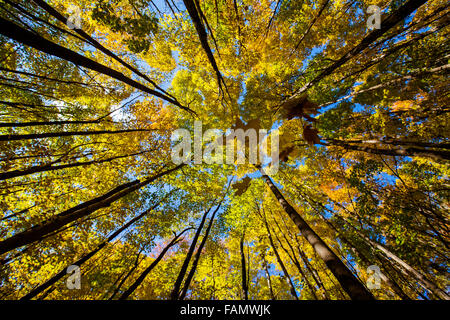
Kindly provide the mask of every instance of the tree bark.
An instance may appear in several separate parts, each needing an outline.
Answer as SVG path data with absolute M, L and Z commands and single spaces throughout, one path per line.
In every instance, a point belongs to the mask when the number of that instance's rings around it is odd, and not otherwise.
M 144 271 L 128 289 L 123 293 L 119 299 L 119 300 L 123 300 L 127 299 L 144 280 L 145 278 L 160 261 L 171 247 L 177 243 L 179 238 L 183 233 L 192 228 L 187 228 L 173 238 L 171 242 L 164 248 L 158 256 Z
M 245 255 L 244 250 L 244 234 L 246 233 L 243 233 L 240 239 L 240 246 L 241 266 L 241 272 L 242 286 L 243 298 L 244 300 L 248 300 L 248 289 L 247 272 Z
M 69 265 L 75 265 L 79 267 L 107 245 L 110 242 L 120 234 L 134 223 L 139 220 L 145 216 L 158 206 L 160 203 L 159 201 L 158 203 L 129 221 L 120 228 L 110 235 L 107 239 L 102 242 L 93 250 L 79 259 L 75 262 Z M 22 300 L 27 300 L 31 299 L 48 288 L 62 278 L 66 274 L 67 266 L 59 272 L 44 283 L 40 285 L 20 299 Z
M 183 300 L 185 297 L 191 281 L 194 275 L 199 261 L 201 256 L 201 253 L 205 244 L 207 240 L 214 220 L 215 216 L 221 205 L 221 203 L 219 203 L 219 204 L 213 213 L 211 217 L 208 225 L 204 235 L 194 258 L 194 260 L 189 273 L 185 281 L 183 289 L 179 297 L 180 300 Z
M 264 256 L 263 257 L 263 267 L 265 271 L 268 285 L 270 294 L 272 300 L 276 300 L 276 297 L 274 293 L 272 283 L 270 274 L 268 268 L 268 264 Z
M 149 184 L 157 179 L 166 175 L 182 167 L 184 163 L 173 168 L 160 173 L 143 181 L 138 180 L 120 185 L 104 195 L 92 199 L 58 214 L 48 220 L 36 225 L 30 229 L 16 234 L 0 242 L 0 254 L 6 253 L 6 252 L 42 239 L 46 235 L 57 230 L 62 227 L 76 220 L 86 216 L 102 208 L 107 207 L 120 198 Z
M 194 1 L 192 0 L 183 0 L 183 1 L 196 30 L 201 44 L 206 54 L 208 59 L 216 74 L 218 83 L 220 88 L 222 88 L 222 83 L 226 86 L 222 76 L 220 72 L 211 49 L 208 44 L 206 31 L 202 23 Z
M 138 253 L 137 258 L 136 256 L 135 262 L 131 269 L 130 270 L 126 272 L 125 276 L 122 279 L 122 277 L 124 273 L 121 274 L 117 280 L 113 283 L 112 287 L 115 288 L 112 294 L 109 298 L 108 300 L 112 300 L 115 296 L 120 290 L 122 286 L 125 282 L 137 268 L 138 267 L 140 262 L 145 259 L 145 258 L 140 261 L 139 262 L 140 253 Z M 117 283 L 117 287 L 116 285 Z
M 51 165 L 59 161 L 52 162 L 48 164 L 38 166 L 34 166 L 26 169 L 20 170 L 14 170 L 0 173 L 0 180 L 5 180 L 17 177 L 24 176 L 36 173 L 42 172 L 46 172 L 58 170 L 75 167 L 81 166 L 85 166 L 93 164 L 99 164 L 107 162 L 111 162 L 113 160 L 134 156 L 146 153 L 155 150 L 148 150 L 150 151 L 145 151 L 127 155 L 113 157 L 101 160 L 96 160 L 81 162 L 77 162 L 66 164 L 53 166 Z
M 290 291 L 293 296 L 296 300 L 300 300 L 295 289 L 295 287 L 289 274 L 279 254 L 272 237 L 270 229 L 265 216 L 264 209 L 262 215 L 259 211 L 258 207 L 258 212 L 263 221 L 268 235 L 269 240 L 276 257 L 279 264 L 282 270 L 288 281 L 288 283 L 290 287 Z
M 210 207 L 203 215 L 202 219 L 197 229 L 188 251 L 177 278 L 175 282 L 173 290 L 172 290 L 170 298 L 173 300 L 178 300 L 179 298 L 181 285 L 185 276 L 188 267 L 192 256 L 194 252 L 195 248 L 197 242 L 205 222 L 206 218 L 212 207 Z
M 118 62 L 128 69 L 134 73 L 152 84 L 155 88 L 174 99 L 176 102 L 176 98 L 175 98 L 157 85 L 154 81 L 134 67 L 129 64 L 115 54 L 113 52 L 106 48 L 93 38 L 81 29 L 74 29 L 82 38 L 86 39 L 88 43 L 92 45 L 97 49 Z M 64 24 L 68 23 L 67 22 L 67 18 L 65 17 L 55 9 L 42 0 L 33 0 L 36 4 L 46 11 L 51 15 Z
M 137 89 L 160 98 L 186 111 L 193 112 L 191 109 L 183 106 L 177 101 L 170 97 L 152 89 L 130 78 L 119 72 L 81 55 L 73 51 L 48 40 L 39 35 L 26 30 L 12 22 L 4 19 L 0 17 L 0 34 L 43 52 L 71 62 L 75 64 L 109 76 L 119 81 L 129 85 Z
M 78 131 L 56 132 L 50 132 L 35 134 L 18 134 L 0 135 L 0 141 L 18 141 L 23 140 L 38 139 L 55 137 L 78 136 L 82 136 L 104 134 L 115 134 L 135 132 L 144 132 L 155 131 L 151 129 L 125 129 L 123 130 L 109 130 L 87 131 Z
M 266 182 L 281 205 L 305 238 L 312 246 L 317 254 L 322 259 L 352 300 L 373 300 L 374 298 L 372 294 L 363 286 L 339 258 L 305 221 L 293 207 L 289 204 L 269 177 L 263 172 L 261 172 Z
M 351 248 L 352 248 L 354 253 L 369 264 L 371 264 L 368 258 L 364 254 L 361 250 L 360 250 L 339 230 L 315 208 L 303 193 L 302 198 L 306 201 L 317 211 L 318 215 L 321 219 L 323 221 L 332 229 L 333 229 L 340 238 L 345 243 Z M 410 300 L 409 296 L 408 296 L 392 277 L 386 277 L 383 273 L 381 279 L 386 282 L 399 297 L 404 300 Z M 323 209 L 327 210 L 327 208 L 322 204 L 318 202 L 312 201 L 315 204 L 319 205 Z M 382 266 L 382 270 L 388 274 L 390 273 L 386 272 L 384 266 Z
M 300 274 L 304 280 L 309 289 L 310 292 L 315 300 L 319 300 L 316 294 L 316 290 L 312 284 L 310 282 L 306 274 L 303 270 L 300 263 L 297 258 L 295 254 L 295 252 L 291 244 L 284 233 L 281 229 L 276 219 L 273 219 L 275 223 L 286 242 L 291 251 L 291 253 L 284 247 L 282 243 L 280 238 L 277 236 L 275 232 L 274 233 L 275 237 L 283 250 L 286 253 L 297 268 Z
M 450 160 L 450 151 L 443 150 L 439 150 L 423 149 L 416 147 L 409 147 L 390 149 L 378 148 L 374 148 L 367 146 L 350 144 L 345 141 L 337 140 L 331 140 L 330 145 L 339 146 L 344 148 L 348 150 L 360 151 L 368 153 L 385 155 L 390 156 L 413 156 L 426 157 L 434 159 L 443 160 Z

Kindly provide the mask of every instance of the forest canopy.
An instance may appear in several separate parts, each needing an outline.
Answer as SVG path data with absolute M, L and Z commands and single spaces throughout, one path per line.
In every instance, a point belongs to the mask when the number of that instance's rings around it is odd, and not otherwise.
M 120 300 L 130 299 L 357 300 L 449 300 L 449 162 L 450 158 L 449 83 L 449 2 L 444 0 L 81 0 L 0 0 L 0 299 L 89 299 Z M 265 170 L 267 163 L 203 161 L 173 162 L 173 151 L 180 141 L 172 135 L 180 128 L 193 135 L 199 121 L 203 130 L 219 130 L 224 138 L 232 129 L 257 130 L 278 134 L 279 164 L 276 171 Z M 215 142 L 193 138 L 191 142 L 205 152 Z M 276 147 L 271 137 L 269 147 Z

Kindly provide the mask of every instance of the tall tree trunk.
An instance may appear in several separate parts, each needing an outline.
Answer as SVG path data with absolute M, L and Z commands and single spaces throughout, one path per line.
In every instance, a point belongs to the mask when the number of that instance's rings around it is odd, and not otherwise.
M 278 262 L 282 270 L 288 281 L 288 283 L 290 287 L 290 291 L 293 296 L 296 300 L 299 300 L 295 287 L 289 274 L 279 254 L 275 244 L 273 240 L 270 228 L 267 222 L 266 216 L 265 215 L 264 210 L 262 207 L 263 213 L 261 214 L 258 207 L 258 212 L 264 223 L 270 243 L 274 252 Z
M 54 161 L 47 164 L 37 166 L 33 166 L 29 168 L 20 170 L 13 170 L 1 173 L 0 174 L 0 180 L 4 180 L 13 178 L 32 174 L 42 172 L 46 172 L 58 170 L 75 167 L 81 166 L 85 166 L 93 164 L 99 164 L 119 159 L 138 155 L 146 153 L 155 150 L 150 150 L 146 151 L 140 152 L 137 153 L 119 156 L 107 158 L 107 159 L 87 161 L 83 162 L 76 162 L 67 164 L 51 166 L 61 160 Z
M 240 246 L 241 266 L 241 270 L 242 288 L 243 298 L 244 300 L 248 300 L 248 289 L 247 272 L 245 255 L 244 248 L 244 237 L 245 233 L 243 232 L 241 237 L 240 240 Z
M 372 247 L 374 251 L 379 250 L 381 253 L 381 257 L 384 257 L 386 259 L 390 259 L 395 262 L 401 272 L 406 275 L 414 277 L 419 284 L 423 287 L 442 299 L 446 300 L 450 300 L 450 296 L 446 292 L 440 288 L 434 283 L 430 281 L 423 275 L 418 271 L 381 244 L 370 239 L 352 224 L 347 222 L 346 220 L 341 217 L 337 216 L 337 218 L 348 225 L 350 225 L 354 231 Z M 321 216 L 322 219 L 325 220 L 325 218 Z
M 370 144 L 374 145 L 381 144 L 385 144 L 397 146 L 410 146 L 416 148 L 429 148 L 446 149 L 450 149 L 450 143 L 444 142 L 437 143 L 417 141 L 409 141 L 391 138 L 392 137 L 385 137 L 381 139 L 347 139 L 343 140 L 337 139 L 326 139 L 327 141 L 339 143 L 358 144 Z
M 180 301 L 184 299 L 188 290 L 190 283 L 194 275 L 199 261 L 201 256 L 201 253 L 205 244 L 207 240 L 214 220 L 215 216 L 221 205 L 221 202 L 214 211 L 211 217 L 208 225 L 204 235 L 195 255 L 190 271 L 185 281 L 183 289 L 179 297 Z
M 311 276 L 319 289 L 322 288 L 323 292 L 322 293 L 323 298 L 327 300 L 331 300 L 327 293 L 327 291 L 317 272 L 310 264 L 304 252 L 302 251 L 301 246 L 298 240 L 297 235 L 293 235 L 287 225 L 285 220 L 283 216 L 281 216 L 282 221 L 291 239 L 295 239 L 297 246 L 297 250 L 299 254 L 299 256 L 302 262 L 305 266 L 308 272 Z M 293 248 L 291 246 L 291 251 L 295 257 L 295 253 Z
M 326 219 L 316 207 L 317 205 L 324 210 L 331 211 L 321 203 L 309 198 L 307 195 L 303 194 L 301 190 L 298 190 L 303 200 L 305 200 L 311 207 L 315 209 L 319 216 L 321 220 L 325 222 L 329 227 L 335 231 L 344 243 L 354 250 L 355 254 L 365 261 L 370 264 L 369 259 L 365 256 L 363 252 L 356 247 L 350 240 L 327 219 Z M 398 296 L 404 300 L 410 300 L 409 296 L 408 296 L 392 277 L 386 277 L 383 273 L 382 280 L 386 282 Z M 375 254 L 378 258 L 380 256 L 376 251 Z M 340 206 L 340 204 L 333 201 L 336 205 Z M 389 272 L 385 272 L 386 274 L 390 274 Z M 352 228 L 356 231 L 358 229 Z M 341 207 L 344 209 L 346 207 Z M 381 267 L 384 269 L 384 266 Z M 339 219 L 343 221 L 345 220 Z
M 365 261 L 368 266 L 372 264 L 363 252 L 355 247 L 352 242 L 329 221 L 327 219 L 320 215 L 323 221 L 329 226 L 337 233 L 344 243 L 346 243 L 349 247 L 353 249 L 354 254 L 360 258 L 361 260 Z M 409 296 L 408 296 L 392 277 L 387 277 L 384 273 L 386 273 L 384 266 L 381 267 L 383 272 L 381 276 L 381 280 L 385 282 L 401 299 L 406 300 L 410 300 Z M 376 253 L 374 254 L 379 256 Z
M 39 35 L 26 30 L 12 22 L 4 19 L 0 17 L 0 34 L 43 52 L 71 62 L 77 65 L 99 72 L 131 86 L 137 89 L 160 98 L 176 106 L 192 113 L 194 112 L 186 107 L 182 106 L 179 102 L 168 96 L 152 89 L 130 78 L 119 72 L 68 49 L 46 39 Z
M 169 249 L 178 242 L 179 237 L 185 232 L 192 228 L 187 228 L 173 238 L 169 244 L 164 248 L 158 256 L 144 271 L 128 289 L 123 293 L 119 299 L 119 300 L 123 300 L 127 299 L 144 280 L 145 278 L 151 271 L 160 261 L 164 256 Z
M 146 259 L 145 258 L 140 261 L 139 260 L 141 253 L 139 252 L 131 269 L 125 272 L 127 273 L 123 277 L 124 273 L 121 274 L 117 280 L 113 283 L 112 288 L 114 288 L 114 290 L 108 300 L 112 300 L 115 296 L 120 290 L 122 286 L 125 282 L 137 268 L 142 260 Z M 110 292 L 108 290 L 107 294 Z
M 144 132 L 155 131 L 151 129 L 124 129 L 122 130 L 109 130 L 87 131 L 78 131 L 56 132 L 50 132 L 34 134 L 14 134 L 0 135 L 0 141 L 14 141 L 23 140 L 38 139 L 55 137 L 78 136 L 83 136 L 103 134 L 117 134 L 135 132 Z
M 446 292 L 440 288 L 434 283 L 430 281 L 423 275 L 414 268 L 407 263 L 392 252 L 382 245 L 370 239 L 364 235 L 360 234 L 363 238 L 375 248 L 381 251 L 383 255 L 387 258 L 391 259 L 393 261 L 399 266 L 401 271 L 405 274 L 410 276 L 412 275 L 421 285 L 423 287 L 430 291 L 434 294 L 440 298 L 444 300 L 450 300 L 450 296 Z
M 196 244 L 200 235 L 206 219 L 208 214 L 212 208 L 211 206 L 203 215 L 202 219 L 197 229 L 186 256 L 174 285 L 170 298 L 173 300 L 178 300 L 180 293 L 180 289 L 188 267 L 196 246 Z
M 439 150 L 423 149 L 416 147 L 409 147 L 390 149 L 372 147 L 361 145 L 357 145 L 351 144 L 341 140 L 331 140 L 329 145 L 338 146 L 342 147 L 348 150 L 360 151 L 368 153 L 384 155 L 391 156 L 413 156 L 426 157 L 434 159 L 443 160 L 450 160 L 450 151 L 444 150 Z
M 183 1 L 196 30 L 202 47 L 206 54 L 208 59 L 216 74 L 217 79 L 220 89 L 222 89 L 222 83 L 226 89 L 226 85 L 217 65 L 213 54 L 207 40 L 207 34 L 205 29 L 203 25 L 194 1 L 192 0 L 183 0 Z
M 49 121 L 40 121 L 18 122 L 0 122 L 0 127 L 13 127 L 15 128 L 20 127 L 41 126 L 55 126 L 59 125 L 76 124 L 89 124 L 100 123 L 101 120 L 71 120 Z
M 110 242 L 115 238 L 121 233 L 137 221 L 141 219 L 149 213 L 161 203 L 159 202 L 153 206 L 149 209 L 143 212 L 125 224 L 120 228 L 111 234 L 107 239 L 103 241 L 93 250 L 79 259 L 75 262 L 69 265 L 75 265 L 79 267 L 107 245 Z M 62 278 L 66 274 L 67 266 L 59 272 L 44 283 L 40 285 L 20 299 L 22 300 L 28 300 L 34 297 L 48 288 Z
M 166 175 L 182 167 L 185 164 L 180 164 L 180 165 L 162 172 L 152 177 L 148 178 L 143 181 L 138 180 L 120 185 L 104 195 L 98 197 L 71 208 L 54 216 L 50 219 L 34 226 L 30 229 L 16 234 L 0 242 L 0 255 L 14 249 L 34 242 L 40 240 L 46 235 L 58 230 L 60 228 L 76 220 L 86 216 L 102 208 L 108 207 L 113 202 L 149 184 L 157 179 Z
M 279 225 L 275 218 L 273 219 L 280 232 L 285 240 L 291 251 L 291 253 L 284 247 L 280 239 L 274 231 L 274 233 L 275 237 L 280 245 L 280 246 L 284 252 L 288 255 L 290 259 L 294 264 L 297 268 L 300 274 L 304 280 L 310 292 L 316 301 L 318 298 L 316 294 L 316 290 L 312 284 L 310 282 L 306 274 L 303 270 L 295 254 L 295 252 L 291 244 Z
M 263 262 L 263 266 L 266 276 L 268 284 L 270 295 L 272 300 L 276 300 L 276 297 L 274 293 L 272 283 L 271 276 L 268 269 L 268 264 L 265 258 L 265 256 L 262 257 Z
M 97 49 L 113 59 L 117 61 L 125 67 L 139 76 L 149 82 L 157 89 L 167 95 L 176 100 L 173 96 L 161 88 L 152 80 L 147 76 L 141 72 L 136 68 L 132 66 L 119 57 L 111 51 L 103 46 L 96 40 L 89 35 L 81 29 L 74 29 L 80 36 L 87 40 L 88 43 L 92 45 Z M 65 17 L 54 8 L 49 5 L 43 0 L 33 0 L 36 4 L 46 11 L 51 15 L 64 24 L 66 24 L 68 19 Z
M 307 241 L 311 244 L 315 251 L 324 262 L 339 282 L 343 288 L 353 300 L 373 300 L 374 298 L 372 294 L 364 287 L 339 258 L 317 234 L 311 228 L 295 209 L 289 204 L 269 177 L 263 172 L 261 172 L 267 184 L 270 188 L 280 204 L 298 228 Z

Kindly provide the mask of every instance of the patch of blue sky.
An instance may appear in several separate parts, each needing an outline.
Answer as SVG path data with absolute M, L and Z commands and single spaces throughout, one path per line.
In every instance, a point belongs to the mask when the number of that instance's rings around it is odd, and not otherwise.
M 396 176 L 383 172 L 382 172 L 375 176 L 375 177 L 383 187 L 385 187 L 389 185 L 395 185 L 398 179 Z
M 328 209 L 324 211 L 322 215 L 327 219 L 330 219 L 333 215 L 333 204 L 325 204 L 325 208 Z
M 241 105 L 244 99 L 247 92 L 246 87 L 244 79 L 241 83 L 241 87 L 242 89 L 239 96 L 237 101 L 239 105 Z
M 308 66 L 311 61 L 318 55 L 324 52 L 327 46 L 329 41 L 328 41 L 322 45 L 313 47 L 310 52 L 310 53 L 303 61 L 303 68 L 301 69 L 305 70 Z

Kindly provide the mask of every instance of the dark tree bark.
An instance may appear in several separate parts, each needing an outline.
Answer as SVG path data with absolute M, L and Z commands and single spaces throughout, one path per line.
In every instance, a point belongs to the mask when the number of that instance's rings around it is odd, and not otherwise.
M 226 89 L 226 85 L 218 67 L 213 54 L 207 40 L 207 34 L 205 29 L 203 25 L 194 1 L 192 0 L 183 0 L 186 8 L 187 9 L 199 37 L 200 42 L 206 54 L 208 59 L 216 74 L 218 83 L 221 89 L 223 83 Z
M 145 151 L 127 155 L 112 157 L 106 159 L 100 160 L 96 160 L 80 162 L 76 162 L 67 164 L 59 165 L 51 166 L 60 161 L 54 161 L 48 164 L 38 166 L 34 166 L 26 169 L 20 170 L 14 170 L 0 173 L 0 180 L 4 180 L 13 178 L 32 174 L 42 172 L 46 172 L 76 167 L 81 166 L 85 166 L 95 164 L 99 164 L 119 159 L 128 157 L 135 156 L 149 152 L 154 150 L 148 150 L 150 151 Z
M 404 274 L 409 277 L 414 277 L 420 285 L 424 288 L 428 290 L 438 297 L 445 300 L 449 300 L 450 296 L 443 290 L 439 288 L 436 284 L 430 281 L 423 275 L 418 271 L 396 255 L 387 248 L 379 243 L 372 240 L 362 233 L 362 231 L 355 227 L 354 224 L 348 222 L 340 216 L 336 216 L 337 219 L 350 226 L 356 233 L 360 237 L 375 251 L 378 251 L 382 254 L 377 254 L 378 257 L 387 261 L 389 260 L 393 261 L 399 270 Z M 324 221 L 329 225 L 331 224 L 323 216 L 319 214 L 320 218 Z M 396 288 L 394 282 L 391 282 L 393 290 L 397 290 L 402 288 Z M 397 293 L 405 299 L 410 298 L 405 294 Z M 337 229 L 333 227 L 335 231 Z
M 450 300 L 450 296 L 446 292 L 440 288 L 434 283 L 430 281 L 423 275 L 415 269 L 384 246 L 370 239 L 361 233 L 359 234 L 375 249 L 379 249 L 385 257 L 385 259 L 389 259 L 393 261 L 405 275 L 414 277 L 423 287 L 430 291 L 435 295 L 440 298 L 444 300 Z
M 109 130 L 87 131 L 78 131 L 56 132 L 50 132 L 35 134 L 16 134 L 0 135 L 0 141 L 15 141 L 35 139 L 50 138 L 55 137 L 78 136 L 82 136 L 104 134 L 117 134 L 135 132 L 144 132 L 155 131 L 151 129 L 125 129 L 123 130 Z
M 119 300 L 123 300 L 127 299 L 144 280 L 145 278 L 161 260 L 169 249 L 178 242 L 178 240 L 182 234 L 192 228 L 187 228 L 173 238 L 171 242 L 164 248 L 158 256 L 144 271 L 128 289 L 120 296 Z
M 119 72 L 81 55 L 73 51 L 48 40 L 38 35 L 26 30 L 12 22 L 4 19 L 0 17 L 0 34 L 43 52 L 71 62 L 78 65 L 106 75 L 131 86 L 137 89 L 160 98 L 186 111 L 193 112 L 192 110 L 186 107 L 182 106 L 179 102 L 168 96 L 152 89 L 130 78 Z
M 139 260 L 141 253 L 142 252 L 139 252 L 131 269 L 121 274 L 116 280 L 110 288 L 114 288 L 114 290 L 108 300 L 112 300 L 117 293 L 118 293 L 125 282 L 137 268 L 142 260 L 140 262 Z M 110 292 L 108 290 L 107 294 Z
M 129 221 L 120 228 L 110 235 L 107 239 L 102 242 L 93 250 L 79 259 L 75 262 L 69 265 L 75 265 L 79 267 L 107 245 L 110 242 L 120 234 L 134 223 L 139 220 L 145 216 L 158 206 L 160 202 L 158 203 Z M 44 283 L 40 285 L 20 299 L 22 300 L 27 300 L 31 299 L 48 288 L 59 280 L 66 275 L 67 266 L 59 272 Z
M 264 223 L 270 243 L 277 259 L 278 263 L 280 266 L 287 280 L 290 287 L 290 292 L 295 299 L 299 301 L 299 298 L 295 289 L 295 287 L 289 274 L 279 254 L 275 244 L 273 240 L 270 228 L 267 222 L 267 220 L 265 216 L 264 209 L 262 215 L 259 211 L 259 207 L 258 209 L 258 213 L 262 219 Z
M 302 35 L 298 42 L 297 43 L 294 49 L 295 52 L 299 47 L 301 43 L 305 38 L 308 34 L 313 26 L 317 20 L 322 14 L 324 10 L 327 6 L 329 2 L 329 0 L 325 0 L 318 13 L 313 19 L 306 30 Z
M 170 296 L 172 300 L 178 300 L 179 298 L 181 285 L 185 276 L 188 267 L 196 246 L 196 244 L 200 235 L 205 222 L 206 218 L 212 207 L 210 207 L 203 215 L 202 219 L 197 229 L 188 251 L 177 278 Z
M 286 229 L 289 234 L 290 238 L 295 240 L 297 245 L 296 248 L 299 254 L 300 259 L 303 264 L 304 264 L 306 268 L 308 273 L 310 274 L 318 288 L 322 288 L 323 290 L 322 295 L 324 299 L 329 300 L 330 300 L 330 298 L 325 287 L 323 283 L 318 275 L 317 271 L 311 266 L 304 252 L 302 251 L 300 243 L 299 243 L 297 235 L 292 234 L 287 225 L 283 217 L 281 215 L 281 218 Z M 291 246 L 291 250 L 294 256 L 295 256 L 295 252 L 294 248 L 290 245 Z
M 243 232 L 241 237 L 240 240 L 240 247 L 241 267 L 242 290 L 243 298 L 244 300 L 248 300 L 248 288 L 247 271 L 245 255 L 244 248 L 244 243 L 245 233 Z
M 426 157 L 434 159 L 443 160 L 450 160 L 450 151 L 444 150 L 439 150 L 423 149 L 416 147 L 408 147 L 387 149 L 385 148 L 379 148 L 352 144 L 345 141 L 337 140 L 331 140 L 329 145 L 339 146 L 344 148 L 348 150 L 360 151 L 368 153 L 375 154 L 390 156 L 413 156 Z
M 40 126 L 64 125 L 71 124 L 89 124 L 98 123 L 101 121 L 97 120 L 85 120 L 75 121 L 77 120 L 72 121 L 68 120 L 70 121 L 41 121 L 19 122 L 2 122 L 0 123 L 0 127 L 12 127 L 14 128 L 19 127 Z
M 273 219 L 280 232 L 281 233 L 291 252 L 284 247 L 281 240 L 277 235 L 274 231 L 274 233 L 275 237 L 280 245 L 281 249 L 287 254 L 292 262 L 297 268 L 297 269 L 307 285 L 310 292 L 315 300 L 319 300 L 316 294 L 316 290 L 312 284 L 310 282 L 306 274 L 303 270 L 300 263 L 297 258 L 295 254 L 295 252 L 290 242 L 280 227 L 276 219 Z
M 97 49 L 118 62 L 137 75 L 149 82 L 157 89 L 166 95 L 172 97 L 176 102 L 176 98 L 175 98 L 157 85 L 154 81 L 134 67 L 129 64 L 115 54 L 113 52 L 106 48 L 93 38 L 81 29 L 75 29 L 74 31 L 78 33 L 82 38 L 86 39 L 88 43 L 95 47 Z M 33 0 L 36 4 L 46 11 L 55 18 L 66 25 L 68 19 L 65 17 L 54 8 L 49 5 L 43 0 Z
M 269 177 L 263 172 L 261 172 L 267 184 L 270 188 L 280 204 L 298 228 L 307 241 L 311 244 L 315 251 L 324 262 L 339 282 L 343 288 L 353 300 L 374 300 L 373 296 L 364 286 L 352 273 L 339 258 L 305 221 L 293 207 L 289 204 Z
M 81 82 L 77 81 L 66 80 L 54 78 L 49 77 L 28 72 L 10 69 L 8 68 L 0 67 L 0 71 L 2 71 L 19 74 L 27 76 L 44 80 L 54 82 L 84 86 L 88 87 L 91 86 L 95 86 L 94 84 Z M 13 80 L 11 81 L 15 81 L 17 80 Z M 32 83 L 35 84 L 37 83 Z M 98 86 L 100 85 L 95 85 Z
M 214 220 L 215 216 L 221 205 L 221 202 L 214 211 L 211 217 L 208 225 L 204 235 L 195 255 L 194 260 L 192 264 L 192 266 L 185 281 L 183 289 L 179 297 L 180 301 L 184 299 L 188 290 L 190 283 L 194 275 L 199 261 L 201 256 L 201 253 L 205 244 L 207 240 Z
M 371 264 L 369 260 L 363 252 L 359 249 L 346 237 L 344 233 L 336 228 L 329 220 L 324 217 L 321 213 L 315 206 L 316 205 L 320 206 L 323 210 L 328 210 L 324 205 L 311 199 L 309 200 L 305 194 L 301 193 L 301 197 L 313 207 L 316 211 L 321 220 L 325 222 L 330 228 L 334 230 L 341 240 L 351 248 L 355 254 L 363 260 L 369 265 Z M 393 278 L 391 275 L 388 277 L 383 274 L 381 279 L 386 282 L 399 297 L 404 300 L 410 300 L 409 296 L 402 289 Z M 385 272 L 385 266 L 382 265 L 382 269 L 386 274 L 390 274 L 389 272 Z M 379 255 L 375 251 L 375 255 L 379 257 Z
M 16 234 L 0 242 L 0 255 L 16 248 L 41 240 L 46 235 L 56 231 L 60 228 L 76 220 L 86 216 L 102 208 L 107 207 L 112 203 L 120 198 L 149 184 L 157 179 L 170 173 L 182 167 L 184 163 L 173 168 L 162 172 L 152 177 L 148 178 L 143 181 L 138 180 L 120 185 L 109 192 L 103 195 L 78 205 L 56 215 L 50 219 L 34 226 L 30 229 Z

